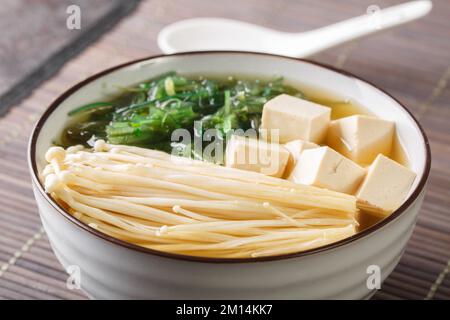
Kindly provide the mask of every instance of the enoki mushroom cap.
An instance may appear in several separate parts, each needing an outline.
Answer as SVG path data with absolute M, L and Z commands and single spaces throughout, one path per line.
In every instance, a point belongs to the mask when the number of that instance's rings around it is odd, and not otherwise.
M 104 140 L 100 139 L 101 140 L 97 140 L 94 145 L 94 150 L 97 152 L 106 151 L 108 150 L 106 142 Z
M 45 177 L 44 189 L 45 188 L 46 193 L 51 193 L 55 191 L 59 186 L 60 184 L 60 180 L 56 174 L 50 174 Z
M 43 176 L 48 176 L 46 175 L 50 174 L 54 173 L 54 170 L 52 165 L 48 164 L 49 165 L 46 165 L 42 173 Z
M 45 156 L 45 158 L 47 162 L 51 162 L 54 158 L 55 159 L 59 162 L 64 160 L 66 153 L 66 151 L 61 147 L 50 147 L 46 153 Z
M 73 154 L 84 149 L 84 146 L 82 145 L 74 145 L 76 146 L 71 146 L 67 148 L 66 152 L 69 154 Z

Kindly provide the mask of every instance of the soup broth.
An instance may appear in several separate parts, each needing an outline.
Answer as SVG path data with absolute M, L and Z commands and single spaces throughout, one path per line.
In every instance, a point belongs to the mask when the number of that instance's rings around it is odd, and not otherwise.
M 215 129 L 225 145 L 228 133 L 237 129 L 260 129 L 263 107 L 270 100 L 282 94 L 310 101 L 331 108 L 331 121 L 354 115 L 373 115 L 356 102 L 337 94 L 285 83 L 282 78 L 258 79 L 247 77 L 181 76 L 175 73 L 169 73 L 132 87 L 123 88 L 119 95 L 75 109 L 69 113 L 71 119 L 55 143 L 66 148 L 81 144 L 103 154 L 84 163 L 83 156 L 70 158 L 69 165 L 74 165 L 74 171 L 81 175 L 75 184 L 73 196 L 104 209 L 109 207 L 108 215 L 115 207 L 104 201 L 131 201 L 130 207 L 148 211 L 157 208 L 156 220 L 145 226 L 158 229 L 155 235 L 160 236 L 167 228 L 189 230 L 185 223 L 198 219 L 202 228 L 209 228 L 208 223 L 215 224 L 226 218 L 225 224 L 247 219 L 247 224 L 268 223 L 272 228 L 277 250 L 297 250 L 291 246 L 298 238 L 285 239 L 286 233 L 276 233 L 285 228 L 289 232 L 303 232 L 310 227 L 309 232 L 319 232 L 328 228 L 336 234 L 336 240 L 349 236 L 356 231 L 361 231 L 379 222 L 385 217 L 385 213 L 378 215 L 372 210 L 357 209 L 356 197 L 345 191 L 334 192 L 325 188 L 312 188 L 302 184 L 266 176 L 255 176 L 242 170 L 237 172 L 221 171 L 221 167 L 212 168 L 203 162 L 213 162 L 223 164 L 197 153 L 192 142 L 182 144 L 171 141 L 171 133 L 177 129 L 186 129 L 194 136 L 202 137 L 206 129 Z M 135 228 L 135 223 L 146 225 L 145 216 L 135 217 L 131 224 L 124 224 L 119 220 L 100 220 L 102 231 L 132 242 L 143 243 L 143 234 L 149 230 Z M 226 230 L 220 236 L 211 232 L 209 241 L 226 242 L 235 236 L 266 236 L 256 227 L 244 231 Z M 182 149 L 182 156 L 200 160 L 204 163 L 181 169 L 175 165 L 167 154 L 161 154 L 154 150 L 170 153 L 173 148 Z M 222 247 L 218 244 L 216 256 L 244 256 L 252 254 L 271 254 L 264 251 L 254 251 L 255 244 L 249 244 L 248 251 L 234 251 L 228 246 Z M 407 167 L 408 161 L 406 153 L 395 133 L 391 153 L 386 156 Z M 67 205 L 66 191 L 60 193 L 59 202 L 84 222 L 98 227 L 99 220 Z M 185 248 L 176 238 L 165 244 L 151 232 L 148 246 L 160 250 L 171 248 Z M 193 234 L 192 244 L 196 249 L 172 249 L 178 252 L 199 255 L 208 255 L 201 250 L 209 250 L 202 237 L 198 238 Z M 103 198 L 101 194 L 97 200 L 89 197 L 96 192 L 89 189 L 94 186 L 84 183 L 96 175 L 104 193 L 113 192 L 110 200 Z M 298 215 L 313 225 L 301 225 L 266 201 L 266 195 L 292 216 Z M 162 184 L 163 188 L 149 187 L 147 182 L 139 180 L 141 173 L 159 181 L 169 180 L 169 184 Z M 112 179 L 102 174 L 109 170 L 109 175 L 120 177 L 124 174 L 135 183 L 130 189 L 126 185 L 126 178 Z M 191 193 L 185 186 L 195 189 L 203 187 L 210 198 Z M 254 192 L 247 202 L 243 201 L 246 195 L 246 187 Z M 216 193 L 210 193 L 209 183 L 217 183 Z M 195 212 L 181 208 L 177 201 L 191 207 Z M 170 221 L 168 227 L 159 223 L 166 218 Z M 326 206 L 316 206 L 320 201 L 330 201 Z M 268 210 L 279 218 L 267 218 Z M 123 153 L 121 158 L 111 150 L 116 149 Z M 74 152 L 84 153 L 86 149 L 73 148 Z M 129 209 L 120 207 L 119 217 Z M 194 122 L 201 122 L 201 129 L 194 128 Z M 328 236 L 317 236 L 316 241 L 322 241 Z M 62 184 L 45 183 L 56 188 Z M 230 218 L 223 212 L 230 212 L 235 215 Z M 308 248 L 309 242 L 305 241 L 303 251 Z M 155 162 L 159 169 L 151 171 Z M 362 178 L 366 172 L 359 167 Z M 171 175 L 171 170 L 178 171 L 177 175 Z M 85 167 L 86 172 L 79 171 L 79 167 Z M 140 170 L 137 178 L 133 170 Z M 88 198 L 84 198 L 81 192 L 86 192 Z M 137 162 L 139 167 L 130 170 Z M 46 173 L 51 176 L 53 168 Z M 287 225 L 277 225 L 281 221 Z M 142 207 L 148 204 L 151 209 Z M 327 118 L 325 132 L 329 123 Z M 304 233 L 305 238 L 312 235 Z M 112 183 L 108 190 L 107 183 Z M 348 225 L 348 230 L 341 226 Z

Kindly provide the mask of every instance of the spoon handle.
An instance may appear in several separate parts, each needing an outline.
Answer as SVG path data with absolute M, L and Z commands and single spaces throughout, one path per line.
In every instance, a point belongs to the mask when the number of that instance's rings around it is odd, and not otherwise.
M 369 6 L 367 14 L 353 18 L 321 28 L 301 34 L 297 37 L 301 38 L 301 43 L 308 43 L 303 48 L 297 49 L 296 57 L 305 57 L 327 49 L 350 41 L 371 34 L 417 19 L 427 14 L 432 9 L 432 2 L 429 0 L 421 0 L 417 1 L 413 1 L 380 10 L 377 6 Z

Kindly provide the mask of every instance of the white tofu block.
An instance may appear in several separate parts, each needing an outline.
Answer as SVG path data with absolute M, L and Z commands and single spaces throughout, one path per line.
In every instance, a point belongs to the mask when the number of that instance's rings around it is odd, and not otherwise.
M 320 146 L 314 143 L 298 139 L 299 140 L 294 140 L 285 144 L 284 147 L 289 151 L 290 155 L 284 174 L 284 177 L 289 177 L 290 174 L 294 168 L 297 163 L 302 151 L 308 149 L 316 148 L 320 147 Z
M 416 173 L 383 155 L 379 154 L 368 170 L 368 172 L 356 195 L 359 199 L 364 200 L 389 212 L 398 208 L 403 202 L 408 194 L 411 187 L 416 177 Z
M 375 159 L 377 155 L 381 153 L 387 156 L 391 154 L 395 128 L 395 123 L 391 121 L 385 120 L 370 116 L 362 115 L 355 115 L 331 121 L 328 132 L 327 139 L 327 144 L 334 149 L 350 159 L 360 164 L 370 164 Z
M 287 95 L 288 94 L 282 94 L 270 100 L 264 105 L 263 109 L 261 127 L 261 134 L 266 140 L 281 143 L 286 143 L 293 140 L 300 139 L 316 143 L 322 142 L 325 138 L 330 119 L 331 109 L 327 107 L 299 98 Z M 272 133 L 273 129 L 279 129 L 279 141 L 274 141 Z
M 329 147 L 328 146 L 317 148 L 304 150 L 301 154 L 297 164 L 293 170 L 289 178 L 293 182 L 307 185 L 311 185 L 350 194 L 354 194 L 362 181 L 366 173 L 365 169 L 340 154 Z
M 227 143 L 225 165 L 229 167 L 258 172 L 267 175 L 277 177 L 282 177 L 284 172 L 290 155 L 286 148 L 281 145 L 267 142 L 260 139 L 259 140 L 237 135 L 233 135 Z

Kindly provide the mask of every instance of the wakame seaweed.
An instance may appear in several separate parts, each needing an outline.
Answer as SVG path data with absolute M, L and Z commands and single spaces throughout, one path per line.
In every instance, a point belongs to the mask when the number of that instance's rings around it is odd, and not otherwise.
M 73 119 L 65 129 L 60 140 L 60 144 L 65 147 L 77 144 L 91 146 L 96 139 L 104 139 L 113 144 L 125 144 L 161 150 L 169 152 L 173 146 L 181 147 L 175 143 L 171 143 L 171 135 L 174 130 L 182 128 L 187 129 L 195 135 L 201 135 L 206 129 L 217 129 L 219 137 L 224 137 L 229 130 L 236 129 L 246 130 L 250 128 L 257 130 L 260 124 L 263 105 L 272 98 L 283 93 L 304 98 L 302 92 L 283 83 L 283 79 L 279 77 L 268 81 L 240 79 L 229 77 L 225 79 L 210 79 L 203 77 L 192 78 L 181 76 L 174 72 L 170 72 L 132 87 L 119 88 L 124 92 L 110 101 L 100 101 L 79 107 L 68 113 Z M 199 121 L 202 128 L 201 132 L 194 131 L 194 121 Z

